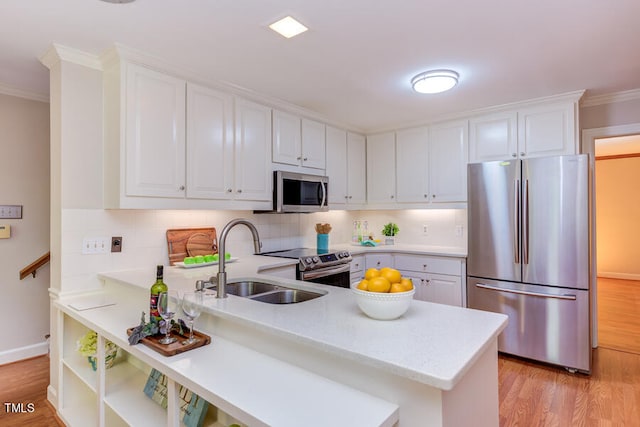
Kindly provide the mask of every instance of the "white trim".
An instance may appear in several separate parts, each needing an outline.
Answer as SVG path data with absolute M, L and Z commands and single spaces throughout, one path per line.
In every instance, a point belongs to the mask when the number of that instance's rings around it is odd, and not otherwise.
M 3 94 L 16 97 L 47 103 L 49 103 L 49 95 L 45 94 L 28 91 L 17 88 L 0 82 L 0 94 Z
M 56 410 L 57 412 L 58 406 L 58 397 L 56 389 L 51 385 L 50 384 L 47 388 L 47 399 L 53 406 Z
M 623 273 L 611 272 L 599 272 L 597 276 L 599 277 L 606 278 L 620 279 L 625 280 L 629 280 L 640 281 L 640 274 Z
M 589 107 L 626 101 L 640 99 L 640 89 L 635 89 L 631 90 L 606 94 L 589 96 L 585 96 L 582 100 L 580 104 L 581 107 Z
M 0 352 L 0 365 L 2 365 L 34 357 L 43 355 L 48 354 L 49 350 L 49 344 L 47 340 L 43 341 L 43 342 L 19 348 L 11 349 Z
M 50 47 L 40 58 L 41 63 L 50 69 L 55 66 L 61 61 L 64 61 L 73 63 L 100 71 L 102 71 L 102 63 L 100 59 L 97 55 L 90 54 L 76 49 L 54 43 Z

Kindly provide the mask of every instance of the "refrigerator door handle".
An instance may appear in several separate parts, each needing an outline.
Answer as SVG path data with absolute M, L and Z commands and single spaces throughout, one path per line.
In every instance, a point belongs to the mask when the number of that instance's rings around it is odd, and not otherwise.
M 522 230 L 523 230 L 522 235 L 522 254 L 524 264 L 529 264 L 529 187 L 528 189 L 529 179 L 524 180 L 523 191 L 523 198 L 522 207 L 523 211 L 522 215 L 523 219 Z
M 513 201 L 514 199 L 513 214 L 514 218 L 513 219 L 514 224 L 513 243 L 514 263 L 519 265 L 520 261 L 519 241 L 520 231 L 520 180 L 516 179 L 514 182 L 514 194 Z
M 496 287 L 480 283 L 474 285 L 478 288 L 495 291 L 511 293 L 522 295 L 531 296 L 541 297 L 546 298 L 552 298 L 566 300 L 576 300 L 576 295 L 571 295 L 567 294 L 561 295 L 556 295 L 543 293 L 522 291 L 521 290 Z

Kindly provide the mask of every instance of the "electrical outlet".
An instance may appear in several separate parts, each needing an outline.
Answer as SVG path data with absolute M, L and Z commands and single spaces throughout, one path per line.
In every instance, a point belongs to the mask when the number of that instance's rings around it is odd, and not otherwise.
M 422 225 L 422 234 L 425 236 L 429 235 L 428 234 L 428 225 L 424 224 L 426 225 Z
M 463 226 L 461 225 L 457 225 L 456 224 L 454 233 L 456 237 L 461 237 L 463 233 Z

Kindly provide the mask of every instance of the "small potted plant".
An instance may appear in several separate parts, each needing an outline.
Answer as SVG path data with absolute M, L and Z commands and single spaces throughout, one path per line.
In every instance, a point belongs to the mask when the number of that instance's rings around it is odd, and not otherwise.
M 97 369 L 96 361 L 97 345 L 97 332 L 90 330 L 77 341 L 77 349 L 81 355 L 87 357 L 89 363 L 94 371 Z M 114 364 L 118 348 L 114 343 L 108 340 L 105 340 L 105 355 L 104 359 L 106 369 L 110 368 Z
M 394 223 L 391 222 L 386 224 L 383 228 L 382 233 L 385 237 L 385 244 L 388 245 L 393 245 L 394 243 L 394 239 L 397 234 L 399 231 L 399 227 Z

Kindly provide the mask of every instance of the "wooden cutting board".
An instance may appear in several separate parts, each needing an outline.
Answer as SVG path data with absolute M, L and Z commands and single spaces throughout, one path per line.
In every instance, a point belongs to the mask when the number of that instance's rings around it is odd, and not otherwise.
M 167 230 L 166 237 L 168 246 L 169 264 L 173 265 L 177 262 L 182 262 L 185 257 L 190 256 L 213 254 L 218 253 L 216 230 L 213 226 L 208 228 L 199 228 L 171 229 Z

